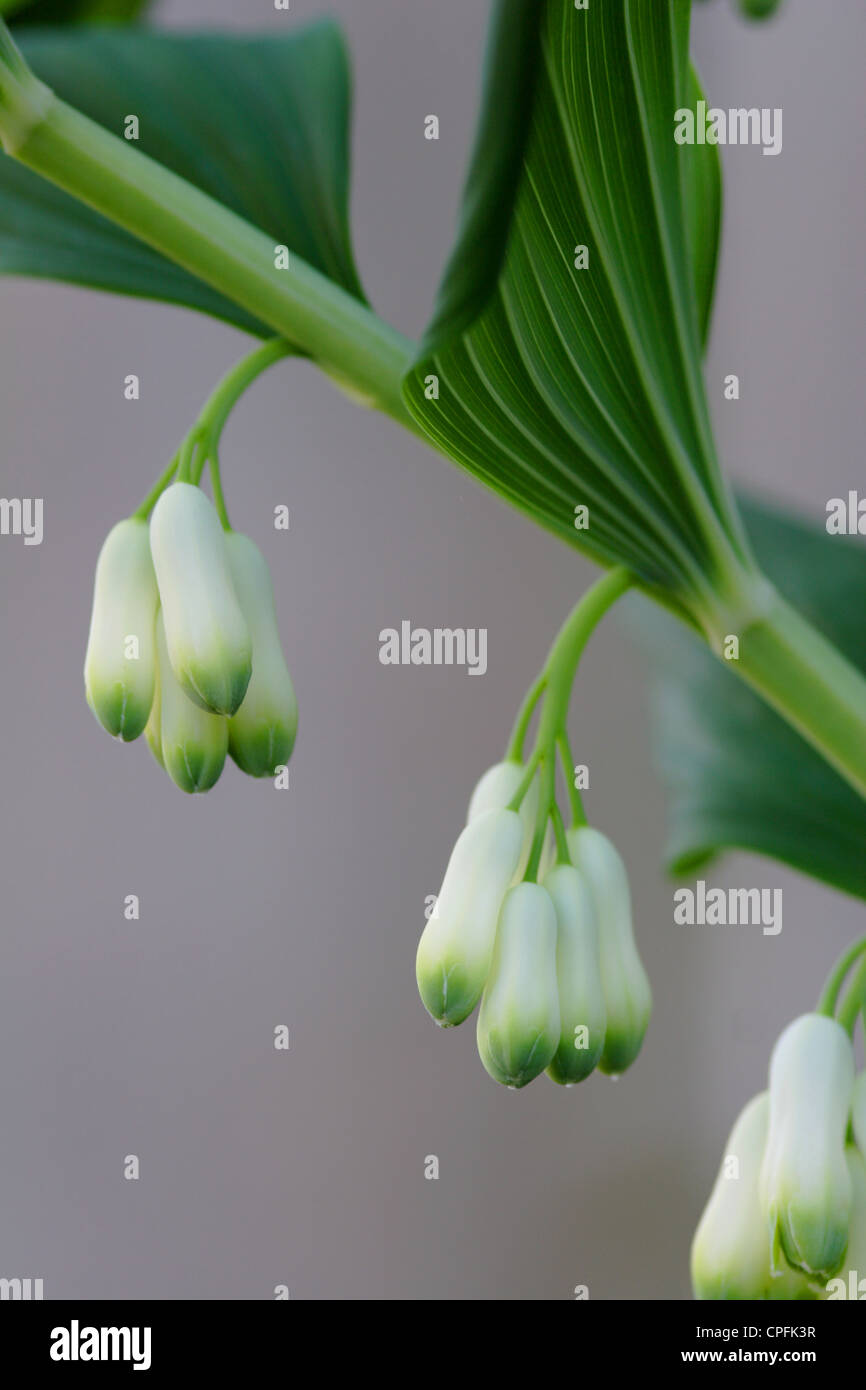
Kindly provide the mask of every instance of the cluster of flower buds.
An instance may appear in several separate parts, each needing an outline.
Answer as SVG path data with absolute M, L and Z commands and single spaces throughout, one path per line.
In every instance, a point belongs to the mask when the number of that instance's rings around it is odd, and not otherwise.
M 519 1089 L 544 1071 L 557 1083 L 572 1086 L 596 1069 L 616 1076 L 636 1060 L 652 1010 L 650 988 L 633 938 L 629 887 L 621 857 L 605 835 L 587 826 L 576 826 L 566 833 L 567 854 L 557 851 L 552 836 L 545 840 L 536 875 L 526 876 L 533 842 L 538 833 L 539 779 L 531 780 L 517 810 L 511 808 L 527 778 L 527 769 L 519 761 L 506 761 L 488 769 L 471 798 L 466 826 L 454 847 L 436 903 L 419 942 L 416 964 L 418 987 L 425 1007 L 440 1027 L 461 1024 L 479 1003 L 477 1040 L 480 1057 L 490 1076 L 507 1087 Z
M 810 1012 L 791 1023 L 778 1039 L 771 1059 L 768 1091 L 751 1100 L 739 1117 L 730 1136 L 718 1178 L 693 1240 L 691 1263 L 693 1284 L 698 1299 L 797 1300 L 852 1296 L 846 1291 L 852 1286 L 866 1296 L 866 1072 L 856 1078 L 852 1039 L 837 1019 Z
M 119 522 L 108 535 L 97 562 L 93 606 L 84 675 L 87 700 L 97 719 L 110 734 L 128 743 L 144 733 L 154 755 L 176 785 L 188 793 L 207 791 L 218 781 L 228 752 L 242 771 L 256 777 L 272 776 L 288 762 L 295 739 L 298 708 L 279 640 L 271 581 L 264 558 L 250 538 L 222 528 L 215 509 L 200 488 L 188 482 L 174 482 L 159 497 L 149 522 L 137 516 Z

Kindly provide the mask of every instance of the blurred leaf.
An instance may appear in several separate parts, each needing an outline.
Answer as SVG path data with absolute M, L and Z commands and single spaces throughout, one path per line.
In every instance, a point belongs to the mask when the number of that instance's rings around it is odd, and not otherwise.
M 139 17 L 149 4 L 151 0 L 0 0 L 0 15 L 9 18 L 10 22 L 33 24 L 56 24 L 86 22 L 107 22 L 128 21 Z
M 667 788 L 668 838 L 666 855 L 671 872 L 691 875 L 723 849 L 740 848 L 772 856 L 850 893 L 866 898 L 866 802 L 771 708 L 682 625 L 643 599 L 633 598 L 633 614 L 651 658 L 653 670 L 652 720 L 656 761 Z M 758 559 L 770 579 L 861 671 L 866 669 L 866 545 L 835 535 L 753 500 L 740 503 Z
M 84 32 L 29 32 L 20 45 L 38 76 L 67 101 L 118 135 L 123 133 L 125 116 L 133 112 L 141 121 L 138 148 L 215 197 L 358 297 L 363 297 L 352 258 L 347 215 L 349 148 L 350 79 L 342 36 L 334 24 L 324 21 L 282 37 L 178 36 L 121 28 Z M 115 225 L 12 159 L 0 157 L 0 272 L 65 280 L 101 289 L 164 300 L 202 310 L 266 337 L 273 332 L 237 306 Z
M 701 94 L 688 62 L 689 0 L 655 4 L 627 0 L 576 10 L 571 0 L 502 0 L 494 9 L 481 117 L 463 203 L 460 231 L 418 359 L 404 386 L 415 419 L 441 449 L 541 523 L 605 564 L 625 563 L 648 584 L 686 598 L 740 557 L 742 533 L 716 464 L 699 362 L 710 311 L 718 243 L 721 191 L 718 151 L 712 146 L 678 146 L 673 139 L 674 112 Z M 589 530 L 575 529 L 575 506 L 589 505 Z M 588 247 L 589 268 L 575 268 L 576 246 Z M 429 378 L 438 378 L 439 398 L 430 400 Z

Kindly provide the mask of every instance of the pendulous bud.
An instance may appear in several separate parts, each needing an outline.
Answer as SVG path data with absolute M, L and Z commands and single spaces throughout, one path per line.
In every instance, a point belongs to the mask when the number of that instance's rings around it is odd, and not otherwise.
M 552 1080 L 563 1085 L 577 1084 L 591 1074 L 601 1058 L 605 1040 L 606 1014 L 600 970 L 598 935 L 592 895 L 586 882 L 578 870 L 570 865 L 561 864 L 551 870 L 544 879 L 543 886 L 552 899 L 557 920 L 556 972 L 560 1015 L 560 1036 L 557 1049 L 547 1071 Z
M 467 823 L 471 823 L 488 810 L 507 808 L 525 777 L 526 767 L 516 760 L 506 760 L 492 766 L 482 775 L 471 796 L 467 816 Z M 523 843 L 520 861 L 515 871 L 514 884 L 522 880 L 528 863 L 534 832 L 539 799 L 539 787 L 537 776 L 532 781 L 519 807 L 519 813 L 523 826 Z
M 229 751 L 236 764 L 247 774 L 256 777 L 273 776 L 277 767 L 288 763 L 294 745 L 298 715 L 296 698 L 281 646 L 277 624 L 273 590 L 266 561 L 253 541 L 237 532 L 224 537 L 234 589 L 252 641 L 252 675 L 241 706 L 229 721 Z
M 547 890 L 535 883 L 523 882 L 510 889 L 502 905 L 488 980 L 485 985 L 477 1024 L 477 1045 L 484 1067 L 495 1080 L 513 1089 L 528 1084 L 550 1064 L 560 1040 L 560 1019 L 556 976 L 557 920 L 553 902 Z
M 157 650 L 159 666 L 160 706 L 160 742 L 163 764 L 172 781 L 182 790 L 188 793 L 205 792 L 213 786 L 221 775 L 228 747 L 227 718 L 207 711 L 191 701 L 177 680 L 170 664 L 161 610 L 157 622 Z
M 633 1063 L 639 1053 L 650 1017 L 652 1002 L 650 985 L 638 953 L 633 933 L 631 903 L 627 874 L 621 856 L 609 840 L 594 828 L 584 826 L 569 830 L 566 837 L 573 864 L 585 877 L 592 895 L 598 931 L 600 972 L 606 1012 L 606 1034 L 599 1069 L 608 1075 L 618 1075 Z
M 147 724 L 153 698 L 155 674 L 155 624 L 158 601 L 157 584 L 151 559 L 147 522 L 130 517 L 114 526 L 103 544 L 96 567 L 92 613 L 84 670 L 85 687 L 88 704 L 103 727 L 113 736 L 128 742 L 138 738 Z
M 715 1184 L 696 1231 L 691 1247 L 691 1279 L 697 1300 L 801 1300 L 818 1297 L 802 1274 L 786 1268 L 775 1277 L 771 1270 L 766 1220 L 759 1197 L 760 1173 L 769 1124 L 769 1098 L 766 1092 L 752 1099 L 739 1116 L 726 1143 L 725 1153 Z
M 866 1160 L 858 1148 L 850 1144 L 845 1149 L 845 1156 L 852 1188 L 852 1200 L 846 1253 L 838 1275 L 827 1282 L 824 1292 L 826 1300 L 848 1299 L 860 1301 L 866 1298 Z
M 854 1079 L 853 1049 L 847 1032 L 836 1020 L 817 1014 L 805 1014 L 790 1024 L 778 1039 L 771 1058 L 769 1077 L 770 1112 L 768 1138 L 761 1176 L 761 1200 L 769 1227 L 772 1263 L 777 1268 L 781 1251 L 789 1264 L 814 1275 L 830 1276 L 839 1268 L 847 1244 L 851 1202 L 851 1182 L 845 1158 L 845 1145 Z
M 172 484 L 157 501 L 150 521 L 150 546 L 159 589 L 168 654 L 173 673 L 190 699 L 203 709 L 222 714 L 234 714 L 242 702 L 250 680 L 252 643 L 233 585 L 224 533 L 213 505 L 199 488 L 184 481 Z
M 456 1026 L 468 1017 L 480 997 L 488 975 L 500 909 L 520 859 L 524 830 L 519 814 L 508 810 L 489 810 L 464 828 L 453 849 L 436 905 L 420 939 L 416 960 L 416 975 L 421 998 L 430 1015 L 443 1026 Z

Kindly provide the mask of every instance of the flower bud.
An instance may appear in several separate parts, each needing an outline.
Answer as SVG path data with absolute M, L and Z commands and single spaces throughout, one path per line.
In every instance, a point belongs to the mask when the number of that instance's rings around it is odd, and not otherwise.
M 194 485 L 179 481 L 170 486 L 157 501 L 150 523 L 150 543 L 162 608 L 168 654 L 174 674 L 190 699 L 202 708 L 217 713 L 233 714 L 242 702 L 251 676 L 251 639 L 233 585 L 225 539 L 216 511 L 204 493 Z
M 491 766 L 483 775 L 473 791 L 468 808 L 467 823 L 471 823 L 488 810 L 507 808 L 524 779 L 527 768 L 517 760 L 507 760 Z M 519 807 L 519 812 L 523 826 L 523 843 L 520 861 L 515 871 L 514 883 L 521 882 L 528 863 L 534 832 L 539 799 L 538 778 L 534 777 Z
M 790 1265 L 817 1275 L 830 1275 L 838 1268 L 846 1248 L 851 1201 L 851 1183 L 844 1152 L 854 1078 L 853 1050 L 849 1036 L 836 1020 L 816 1014 L 805 1014 L 790 1024 L 777 1041 L 771 1059 L 769 1077 L 770 1113 L 768 1138 L 761 1176 L 761 1196 L 770 1231 L 772 1263 L 777 1268 L 780 1249 Z
M 219 779 L 225 760 L 228 743 L 227 718 L 204 710 L 190 700 L 176 678 L 170 664 L 162 614 L 161 610 L 157 622 L 157 649 L 160 673 L 160 739 L 163 765 L 174 783 L 182 790 L 189 793 L 208 791 Z
M 114 526 L 103 544 L 96 567 L 93 604 L 84 671 L 86 698 L 97 719 L 110 734 L 130 742 L 141 734 L 147 722 L 153 698 L 155 671 L 155 622 L 158 603 L 157 587 L 150 552 L 147 523 L 131 517 Z
M 598 932 L 600 971 L 606 1011 L 606 1028 L 604 1048 L 598 1066 L 605 1074 L 618 1075 L 634 1062 L 640 1050 L 649 1020 L 652 1004 L 651 989 L 634 941 L 629 885 L 622 858 L 609 840 L 597 830 L 586 826 L 571 829 L 566 837 L 573 864 L 581 871 L 589 885 L 595 909 Z
M 468 1018 L 481 994 L 488 975 L 499 913 L 520 857 L 524 830 L 519 814 L 506 810 L 490 810 L 464 828 L 454 847 L 433 912 L 420 939 L 416 961 L 416 975 L 421 998 L 432 1017 L 444 1026 L 455 1026 Z
M 728 1139 L 716 1182 L 695 1234 L 691 1250 L 691 1276 L 696 1299 L 702 1300 L 797 1300 L 817 1297 L 802 1274 L 786 1268 L 776 1276 L 772 1275 L 766 1220 L 759 1197 L 760 1172 L 769 1123 L 769 1097 L 765 1092 L 750 1101 L 739 1116 Z
M 857 1076 L 854 1084 L 852 1102 L 852 1126 L 855 1139 L 860 1152 L 866 1157 L 866 1070 Z
M 252 640 L 252 676 L 241 706 L 229 722 L 229 751 L 236 764 L 247 774 L 257 777 L 273 776 L 277 767 L 288 763 L 294 743 L 297 725 L 297 705 L 293 687 L 284 658 L 278 632 L 273 590 L 266 561 L 253 541 L 239 533 L 229 533 L 225 539 L 233 585 Z
M 477 1024 L 477 1045 L 484 1067 L 495 1080 L 512 1088 L 521 1088 L 548 1067 L 559 1045 L 560 1025 L 556 969 L 557 921 L 553 901 L 544 887 L 525 881 L 510 889 L 502 905 L 488 980 L 485 985 Z
M 847 1248 L 842 1266 L 837 1276 L 829 1280 L 825 1286 L 824 1297 L 829 1300 L 840 1299 L 851 1299 L 859 1301 L 866 1297 L 866 1160 L 859 1149 L 849 1144 L 844 1152 L 852 1187 L 852 1199 Z
M 574 1084 L 586 1078 L 596 1067 L 604 1046 L 606 1015 L 600 969 L 597 926 L 591 893 L 583 876 L 573 866 L 561 864 L 553 869 L 545 876 L 543 886 L 553 901 L 557 922 L 556 971 L 560 1017 L 560 1036 L 556 1052 L 547 1070 L 550 1077 L 559 1084 Z

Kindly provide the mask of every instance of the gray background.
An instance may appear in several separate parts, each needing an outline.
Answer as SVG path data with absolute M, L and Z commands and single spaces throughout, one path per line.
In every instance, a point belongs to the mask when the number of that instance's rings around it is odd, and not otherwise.
M 234 523 L 257 538 L 271 565 L 302 717 L 288 794 L 228 772 L 210 796 L 185 799 L 157 769 L 144 746 L 117 747 L 97 728 L 84 703 L 81 676 L 95 558 L 107 528 L 139 501 L 217 378 L 247 347 L 241 334 L 188 312 L 41 283 L 0 282 L 2 495 L 44 496 L 46 535 L 41 549 L 1 540 L 3 687 L 0 981 L 0 1276 L 44 1277 L 46 1297 L 268 1298 L 284 1282 L 295 1299 L 567 1299 L 580 1282 L 597 1298 L 686 1298 L 688 1244 L 737 1108 L 762 1085 L 770 1046 L 787 1019 L 812 1003 L 830 960 L 864 924 L 859 905 L 766 861 L 735 857 L 710 874 L 713 883 L 784 888 L 785 930 L 773 940 L 753 928 L 675 928 L 671 886 L 662 876 L 663 804 L 650 764 L 642 661 L 617 623 L 599 632 L 578 685 L 572 722 L 580 757 L 592 766 L 591 818 L 619 844 L 631 871 L 640 944 L 655 991 L 655 1014 L 641 1061 L 617 1084 L 598 1076 L 568 1094 L 541 1079 L 519 1095 L 495 1087 L 477 1061 L 473 1025 L 441 1035 L 417 999 L 412 965 L 426 894 L 435 893 L 476 776 L 499 756 L 515 709 L 561 619 L 594 571 L 387 420 L 357 410 L 307 365 L 280 365 L 243 400 L 225 436 L 224 465 Z M 866 14 L 860 0 L 790 0 L 775 25 L 748 29 L 718 0 L 696 10 L 694 49 L 714 103 L 784 107 L 784 153 L 773 160 L 752 149 L 726 150 L 727 228 L 709 375 L 722 455 L 732 473 L 821 515 L 827 498 L 863 480 L 862 62 Z M 378 309 L 409 334 L 421 331 L 449 243 L 471 128 L 486 7 L 481 0 L 296 0 L 289 21 L 263 0 L 166 0 L 156 11 L 164 24 L 279 28 L 330 9 L 344 20 L 354 54 L 357 102 L 353 212 L 361 277 Z M 405 617 L 422 626 L 487 626 L 491 661 L 483 680 L 454 669 L 381 667 L 376 634 Z M 272 506 L 284 500 L 293 510 L 289 536 L 271 530 Z M 720 387 L 726 371 L 740 373 L 743 399 L 726 405 Z M 123 401 L 125 373 L 141 375 L 142 400 Z M 123 896 L 141 894 L 141 921 L 124 921 Z M 441 115 L 439 144 L 422 139 L 426 113 Z M 272 1050 L 273 1026 L 290 1025 L 290 1052 Z M 127 1153 L 140 1155 L 141 1181 L 123 1179 Z M 440 1157 L 440 1181 L 424 1180 L 426 1154 Z

